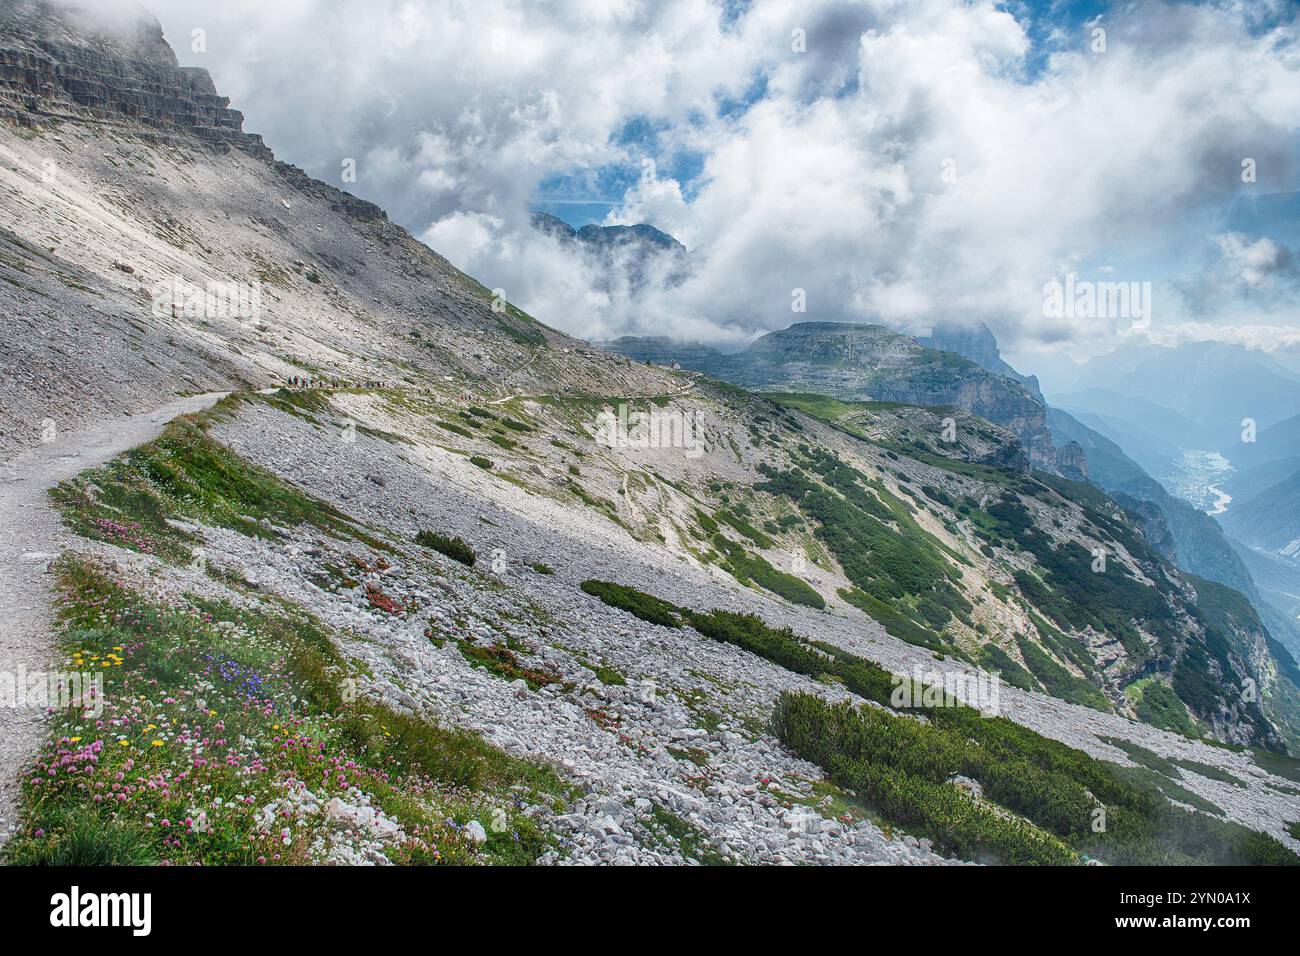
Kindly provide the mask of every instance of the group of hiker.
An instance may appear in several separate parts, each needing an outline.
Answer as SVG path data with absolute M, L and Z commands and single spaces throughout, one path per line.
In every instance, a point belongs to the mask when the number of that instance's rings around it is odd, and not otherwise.
M 330 388 L 336 389 L 345 388 L 384 389 L 393 388 L 393 383 L 382 380 L 367 380 L 360 382 L 353 382 L 336 379 L 313 379 L 300 376 L 290 376 L 286 381 L 286 387 L 298 389 L 307 389 Z

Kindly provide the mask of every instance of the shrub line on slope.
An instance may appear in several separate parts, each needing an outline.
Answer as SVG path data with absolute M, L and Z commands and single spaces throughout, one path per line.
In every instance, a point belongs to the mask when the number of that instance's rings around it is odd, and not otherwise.
M 830 704 L 815 694 L 782 694 L 774 713 L 773 730 L 798 755 L 819 764 L 838 785 L 861 791 L 891 821 L 920 828 L 951 853 L 1004 862 L 1062 863 L 1086 856 L 1117 864 L 1300 864 L 1300 859 L 1273 837 L 1175 805 L 1157 788 L 1135 780 L 1120 767 L 1053 740 L 1002 717 L 987 717 L 944 694 L 941 688 L 912 686 L 906 701 L 936 701 L 916 707 L 895 706 L 895 689 L 912 683 L 863 658 L 829 644 L 806 641 L 789 629 L 771 629 L 756 615 L 717 610 L 705 613 L 682 608 L 625 585 L 587 580 L 582 590 L 650 622 L 678 628 L 688 624 L 705 636 L 730 643 L 796 673 L 815 678 L 830 676 L 870 705 Z M 960 793 L 951 780 L 960 775 L 980 783 L 987 806 Z

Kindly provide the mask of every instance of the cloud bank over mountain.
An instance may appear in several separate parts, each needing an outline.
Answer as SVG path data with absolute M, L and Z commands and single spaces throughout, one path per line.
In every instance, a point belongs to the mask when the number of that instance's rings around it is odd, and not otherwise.
M 1124 318 L 1046 318 L 1042 286 L 1073 272 L 1081 281 L 1152 282 L 1153 335 L 1179 339 L 1205 334 L 1277 344 L 1295 337 L 1296 148 L 1300 141 L 1300 28 L 1288 3 L 1132 4 L 1089 18 L 1068 5 L 921 0 L 605 3 L 577 0 L 547 4 L 389 0 L 231 0 L 217 9 L 202 0 L 149 0 L 184 64 L 205 66 L 281 156 L 374 202 L 463 268 L 543 320 L 578 335 L 657 334 L 735 344 L 797 320 L 880 321 L 924 332 L 935 319 L 986 321 L 1013 355 L 1096 347 L 1128 329 Z M 693 269 L 684 283 L 648 282 L 637 295 L 600 275 L 602 267 L 529 224 L 535 208 L 596 210 L 598 222 L 653 224 L 690 248 Z M 796 288 L 806 293 L 807 313 L 791 312 Z M 356 182 L 343 178 L 347 160 L 355 160 Z

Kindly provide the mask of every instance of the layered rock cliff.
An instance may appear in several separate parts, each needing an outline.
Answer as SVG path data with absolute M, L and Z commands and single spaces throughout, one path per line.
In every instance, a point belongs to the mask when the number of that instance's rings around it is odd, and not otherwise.
M 78 461 L 77 430 L 176 391 L 238 389 L 214 416 L 179 423 L 158 441 L 71 483 L 59 497 L 70 548 L 134 609 L 112 627 L 176 621 L 131 641 L 124 668 L 185 721 L 192 698 L 246 713 L 247 696 L 232 683 L 218 702 L 201 669 L 173 666 L 215 646 L 243 669 L 298 650 L 301 627 L 355 676 L 360 701 L 483 735 L 517 758 L 545 762 L 561 783 L 565 809 L 511 785 L 501 802 L 553 836 L 535 850 L 576 862 L 750 862 L 932 862 L 897 819 L 888 835 L 865 816 L 844 821 L 821 772 L 771 734 L 773 711 L 783 691 L 847 702 L 866 698 L 823 668 L 838 660 L 906 676 L 922 666 L 943 683 L 983 668 L 1005 673 L 1000 706 L 1038 753 L 1030 727 L 1106 761 L 1124 759 L 1114 740 L 1217 769 L 1163 786 L 1287 843 L 1290 799 L 1252 755 L 1159 731 L 1156 726 L 1276 748 L 1276 734 L 1237 690 L 1250 673 L 1268 697 L 1274 660 L 1230 607 L 1220 622 L 1195 607 L 1193 588 L 1144 543 L 1125 515 L 1095 489 L 1026 470 L 1021 445 L 1005 430 L 956 410 L 877 404 L 847 409 L 814 395 L 803 410 L 617 358 L 534 323 L 386 220 L 360 221 L 344 195 L 248 150 L 129 114 L 120 95 L 100 117 L 54 86 L 34 102 L 18 97 L 26 128 L 0 121 L 0 387 L 0 441 L 37 442 L 47 416 L 59 426 L 50 453 Z M 929 401 L 983 400 L 1019 413 L 1017 388 L 954 356 L 872 334 L 802 363 L 809 380 L 851 372 L 886 399 L 891 380 Z M 67 778 L 64 804 L 34 793 L 26 845 L 35 854 L 70 805 L 96 833 L 131 826 L 133 862 L 179 861 L 147 804 L 111 808 Z M 246 321 L 151 308 L 154 283 L 172 276 L 260 286 L 261 311 Z M 291 761 L 268 775 L 245 819 L 223 824 L 219 840 L 238 858 L 301 776 Z M 404 832 L 431 834 L 448 853 L 459 839 L 421 774 L 417 791 L 399 794 Z M 597 597 L 598 577 L 691 610 L 691 626 L 665 627 Z M 167 58 L 128 37 L 100 49 L 106 62 L 143 75 Z M 602 410 L 628 403 L 685 428 L 605 431 Z M 281 753 L 281 711 L 260 710 L 240 753 Z M 751 615 L 782 644 L 758 644 L 744 632 L 695 630 L 724 612 Z M 189 614 L 217 603 L 251 616 L 198 641 Z M 355 744 L 374 758 L 387 782 L 393 753 L 372 738 Z M 28 50 L 39 30 L 0 35 L 0 49 Z M 296 839 L 304 859 L 331 860 L 335 848 Z M 466 852 L 524 854 L 507 836 Z M 294 714 L 308 699 L 287 682 L 276 684 Z M 814 802 L 836 834 L 802 823 Z M 259 391 L 292 375 L 319 387 Z M 68 634 L 112 646 L 116 631 Z M 1109 574 L 1090 571 L 1094 551 L 1105 548 Z M 416 542 L 459 538 L 454 554 Z M 1020 791 L 1042 793 L 1042 774 L 1030 773 Z M 781 804 L 754 780 L 779 779 Z M 939 440 L 945 419 L 957 421 L 955 442 Z M 187 776 L 185 801 L 210 784 Z M 60 173 L 47 182 L 41 165 L 54 154 Z M 132 785 L 157 769 L 131 764 Z M 348 719 L 341 707 L 305 719 Z M 784 642 L 808 650 L 782 661 Z
M 1019 382 L 1041 401 L 1042 395 L 1037 376 L 1021 374 L 1002 358 L 998 341 L 989 328 L 982 323 L 971 324 L 943 321 L 935 324 L 929 337 L 918 337 L 918 341 L 931 348 L 955 353 L 970 359 L 987 370 Z
M 230 108 L 229 99 L 218 94 L 207 69 L 180 67 L 156 20 L 140 11 L 136 18 L 119 19 L 92 5 L 55 5 L 46 0 L 13 0 L 0 9 L 0 115 L 22 122 L 35 118 L 92 118 L 103 122 L 128 121 L 152 128 L 163 141 L 182 135 L 269 158 L 270 154 L 259 136 L 243 132 L 243 113 Z
M 277 161 L 259 134 L 244 132 L 244 113 L 230 107 L 230 99 L 219 94 L 207 69 L 180 66 L 156 19 L 139 7 L 109 16 L 99 4 L 52 3 L 47 0 L 6 0 L 0 7 L 0 118 L 31 127 L 65 120 L 120 127 L 135 139 L 182 146 L 201 144 L 220 152 L 238 150 L 268 163 L 297 188 L 329 201 L 335 210 L 361 220 L 383 220 L 386 215 L 375 205 L 312 179 L 297 167 Z
M 1021 440 L 1033 465 L 1073 477 L 1086 476 L 1086 457 L 1079 446 L 1066 450 L 1055 448 L 1047 425 L 1045 405 L 1021 383 L 990 371 L 961 355 L 925 347 L 911 337 L 874 325 L 808 322 L 762 336 L 740 353 L 726 354 L 704 346 L 674 346 L 660 339 L 620 338 L 606 347 L 637 360 L 684 366 L 752 389 L 814 392 L 843 399 L 885 401 L 924 406 L 954 406 L 1007 428 Z

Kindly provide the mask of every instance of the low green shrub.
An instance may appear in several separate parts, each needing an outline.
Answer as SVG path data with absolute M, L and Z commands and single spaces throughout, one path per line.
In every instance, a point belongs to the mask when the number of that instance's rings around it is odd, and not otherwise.
M 1002 679 L 1012 686 L 1026 690 L 1039 690 L 1040 687 L 1031 674 L 1008 654 L 1004 649 L 997 645 L 989 643 L 981 648 L 978 660 L 979 665 L 987 671 L 999 673 Z
M 589 580 L 582 588 L 647 620 L 651 615 L 688 623 L 705 636 L 734 645 L 813 680 L 829 678 L 878 707 L 833 706 L 814 694 L 783 694 L 774 714 L 773 730 L 801 757 L 821 765 L 836 783 L 864 794 L 889 820 L 920 829 L 951 852 L 971 858 L 1009 863 L 1067 863 L 1086 855 L 1117 865 L 1298 864 L 1300 859 L 1273 837 L 1174 804 L 1157 788 L 1105 762 L 1002 717 L 989 717 L 927 687 L 912 687 L 910 701 L 935 700 L 936 704 L 894 708 L 894 690 L 909 682 L 874 663 L 828 643 L 806 641 L 788 628 L 773 629 L 756 615 L 719 610 L 702 612 L 679 608 L 634 588 Z M 975 800 L 949 783 L 958 774 L 977 780 L 983 789 L 983 800 Z M 1094 829 L 1099 810 L 1104 814 L 1104 828 Z
M 679 610 L 673 605 L 633 588 L 615 583 L 591 579 L 581 583 L 580 587 L 585 592 L 598 598 L 606 604 L 628 612 L 649 623 L 679 629 L 682 625 L 679 615 Z
M 716 512 L 716 517 L 727 524 L 761 548 L 768 549 L 774 546 L 773 540 L 767 535 L 760 531 L 747 521 L 728 510 L 723 509 Z
M 459 537 L 448 536 L 431 530 L 421 529 L 417 534 L 415 540 L 418 545 L 431 548 L 456 561 L 467 566 L 473 566 L 476 562 L 476 554 L 472 546 Z
M 1154 726 L 1187 736 L 1195 736 L 1195 729 L 1185 704 L 1169 686 L 1154 680 L 1142 686 L 1140 699 L 1135 709 L 1139 719 Z
M 1067 702 L 1079 704 L 1104 712 L 1112 712 L 1112 707 L 1101 690 L 1085 680 L 1074 675 L 1031 641 L 1022 635 L 1017 635 L 1017 644 L 1030 670 L 1043 685 L 1049 694 Z
M 724 567 L 743 584 L 753 583 L 794 603 L 819 609 L 825 608 L 825 601 L 820 594 L 803 580 L 775 568 L 761 556 L 749 554 L 743 547 L 719 533 L 713 536 L 712 542 L 724 556 Z
M 948 768 L 959 764 L 959 753 L 936 751 L 926 724 L 871 707 L 857 708 L 850 703 L 832 704 L 813 694 L 786 694 L 779 698 L 772 720 L 776 735 L 795 752 L 825 767 L 835 783 L 853 790 L 895 823 L 918 830 L 933 839 L 940 850 L 968 859 L 989 863 L 1062 865 L 1076 862 L 1076 854 L 1063 840 L 972 797 L 947 780 Z M 923 763 L 929 773 L 910 773 L 906 765 Z
M 441 420 L 439 420 L 435 423 L 440 427 L 448 431 L 466 438 L 474 438 L 473 433 L 467 429 L 457 424 Z

